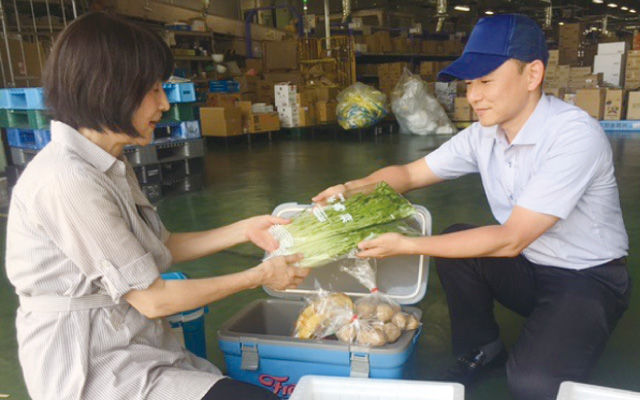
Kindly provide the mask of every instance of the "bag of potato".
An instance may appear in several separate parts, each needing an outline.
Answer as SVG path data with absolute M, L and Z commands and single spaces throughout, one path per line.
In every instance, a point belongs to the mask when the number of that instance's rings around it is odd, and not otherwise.
M 375 319 L 362 319 L 355 313 L 349 323 L 340 328 L 336 333 L 337 338 L 341 341 L 351 344 L 356 344 L 360 346 L 373 346 L 371 347 L 381 346 L 390 343 L 394 343 L 401 336 L 402 332 L 399 328 L 390 322 L 384 323 Z
M 343 293 L 332 292 L 320 290 L 317 295 L 310 299 L 307 298 L 308 304 L 299 315 L 295 324 L 294 337 L 302 339 L 320 339 L 334 334 L 343 326 L 349 323 L 354 314 L 354 305 L 351 299 Z
M 389 324 L 393 324 L 402 331 L 407 330 L 414 330 L 419 328 L 420 323 L 414 315 L 402 311 L 401 306 L 386 294 L 379 291 L 376 280 L 376 269 L 369 260 L 355 259 L 352 265 L 346 266 L 343 265 L 340 269 L 354 277 L 370 291 L 370 294 L 356 301 L 355 306 L 355 311 L 359 319 L 376 321 L 384 325 Z M 390 332 L 393 331 L 392 327 L 387 326 L 386 330 Z M 374 264 L 377 261 L 373 259 Z M 388 341 L 391 343 L 395 341 Z

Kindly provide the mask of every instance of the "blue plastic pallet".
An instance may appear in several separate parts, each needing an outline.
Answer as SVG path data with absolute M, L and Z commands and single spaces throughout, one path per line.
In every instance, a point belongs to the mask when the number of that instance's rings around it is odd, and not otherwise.
M 51 140 L 51 135 L 49 130 L 35 130 L 27 129 L 10 128 L 6 129 L 9 146 L 18 148 L 39 150 L 45 147 Z
M 10 89 L 0 89 L 2 93 L 0 96 L 0 107 L 5 109 L 26 110 L 45 110 L 43 90 L 42 88 L 12 88 Z
M 599 121 L 602 128 L 606 131 L 633 131 L 640 132 L 640 120 L 602 120 L 604 121 Z
M 163 87 L 166 93 L 169 103 L 180 103 L 195 102 L 196 100 L 195 85 L 192 83 L 164 83 Z

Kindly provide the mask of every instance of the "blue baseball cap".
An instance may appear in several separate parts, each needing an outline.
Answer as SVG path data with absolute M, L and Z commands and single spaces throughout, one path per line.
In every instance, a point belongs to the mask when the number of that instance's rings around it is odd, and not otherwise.
M 538 25 L 530 18 L 521 14 L 503 14 L 480 19 L 473 29 L 462 55 L 451 64 L 438 73 L 438 81 L 448 82 L 456 79 L 465 80 L 472 80 L 486 75 L 497 69 L 506 61 L 510 59 L 515 59 L 530 63 L 535 60 L 541 60 L 546 66 L 549 55 L 544 34 Z

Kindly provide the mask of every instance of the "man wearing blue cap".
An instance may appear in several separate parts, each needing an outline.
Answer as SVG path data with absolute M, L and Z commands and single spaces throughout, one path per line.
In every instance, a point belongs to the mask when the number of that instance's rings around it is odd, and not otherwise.
M 316 202 L 350 188 L 385 181 L 401 193 L 472 173 L 479 173 L 493 214 L 499 224 L 480 227 L 459 224 L 446 229 L 444 234 L 412 239 L 395 233 L 360 243 L 360 257 L 386 257 L 404 254 L 424 254 L 436 257 L 436 266 L 447 297 L 451 320 L 453 351 L 459 358 L 441 379 L 471 384 L 485 370 L 506 363 L 509 388 L 515 399 L 555 399 L 561 381 L 584 381 L 601 353 L 613 329 L 628 305 L 631 283 L 626 264 L 628 241 L 622 217 L 609 142 L 599 124 L 581 109 L 541 93 L 548 54 L 544 34 L 533 20 L 523 15 L 511 14 L 481 19 L 473 29 L 462 56 L 438 74 L 438 79 L 445 81 L 459 79 L 467 82 L 467 97 L 480 121 L 462 131 L 426 157 L 405 165 L 383 168 L 364 178 L 329 188 L 313 198 Z M 494 300 L 526 318 L 523 329 L 508 357 L 500 338 L 493 312 Z

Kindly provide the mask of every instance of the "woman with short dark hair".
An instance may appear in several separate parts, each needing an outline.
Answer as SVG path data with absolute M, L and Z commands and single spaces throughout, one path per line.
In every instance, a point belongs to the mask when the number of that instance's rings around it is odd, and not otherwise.
M 158 35 L 128 21 L 102 13 L 91 13 L 78 18 L 60 35 L 47 62 L 44 81 L 45 100 L 53 118 L 51 125 L 52 140 L 30 163 L 13 190 L 7 226 L 6 270 L 21 300 L 16 320 L 20 362 L 30 395 L 34 400 L 47 399 L 278 399 L 275 395 L 262 388 L 224 378 L 216 367 L 186 351 L 160 317 L 197 308 L 234 293 L 262 285 L 277 289 L 296 287 L 309 272 L 295 266 L 300 256 L 274 258 L 245 271 L 213 278 L 165 282 L 159 275 L 173 264 L 199 258 L 249 240 L 267 250 L 274 250 L 278 243 L 267 233 L 272 224 L 289 222 L 272 216 L 253 217 L 224 227 L 201 232 L 169 233 L 140 189 L 134 171 L 122 154 L 124 146 L 150 144 L 156 124 L 169 105 L 161 83 L 171 74 L 173 62 L 170 51 Z

